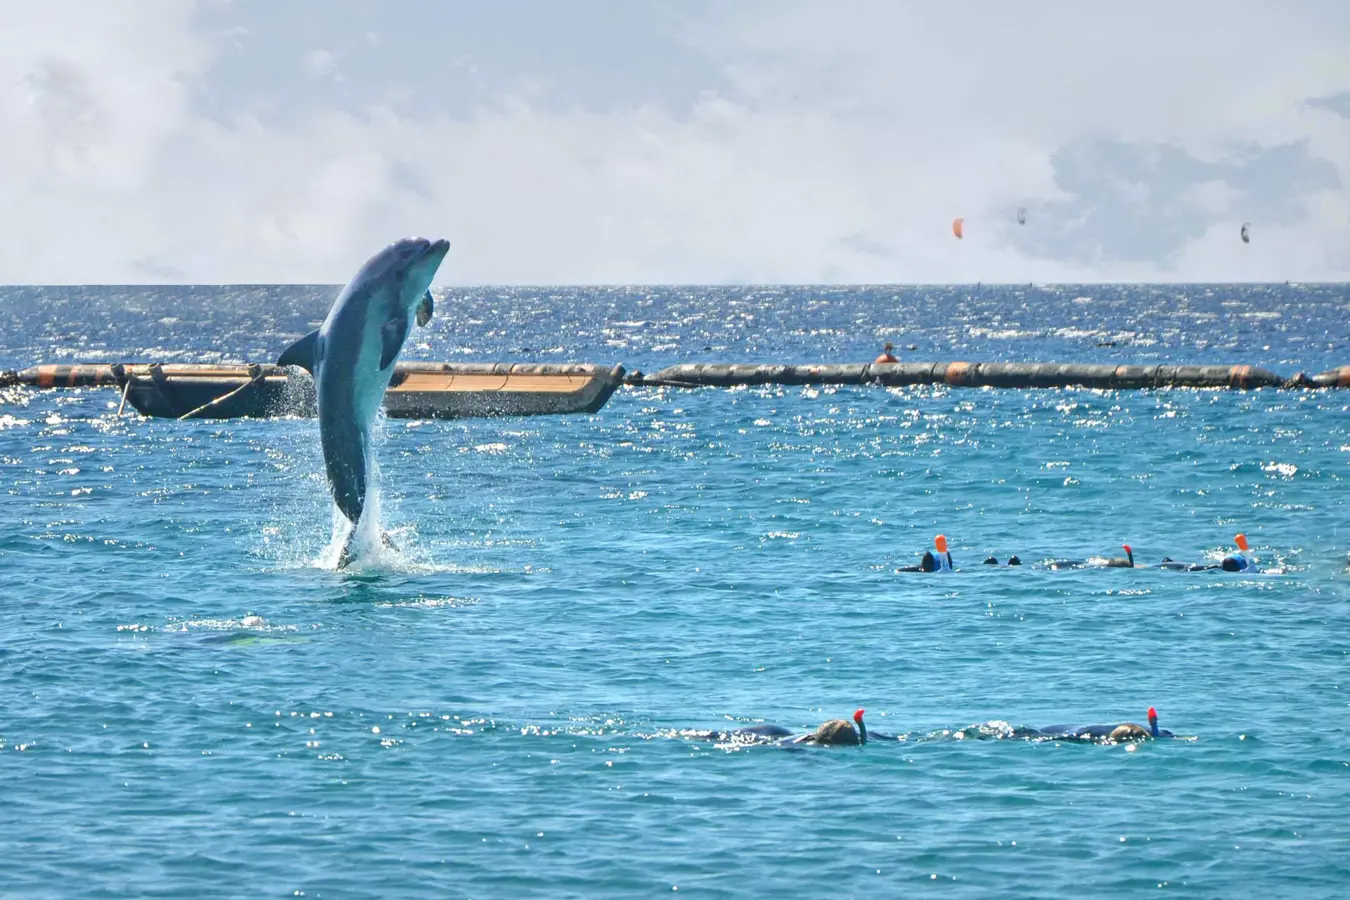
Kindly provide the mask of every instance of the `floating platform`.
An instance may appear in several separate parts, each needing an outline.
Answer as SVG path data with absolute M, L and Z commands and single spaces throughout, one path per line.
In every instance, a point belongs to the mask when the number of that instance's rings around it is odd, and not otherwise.
M 315 416 L 317 409 L 313 380 L 304 370 L 268 365 L 149 364 L 39 365 L 11 374 L 3 382 L 43 388 L 108 386 L 122 389 L 124 401 L 144 415 L 169 418 L 210 418 Z M 398 362 L 384 401 L 387 415 L 394 418 L 452 418 L 579 413 L 593 413 L 602 408 L 626 376 L 623 366 L 606 368 L 590 364 L 523 364 Z
M 1038 388 L 1082 387 L 1112 389 L 1148 389 L 1180 387 L 1252 389 L 1268 387 L 1293 388 L 1350 387 L 1350 365 L 1311 376 L 1300 373 L 1288 379 L 1262 368 L 1244 365 L 1120 365 L 1072 363 L 912 363 L 908 362 L 806 365 L 746 364 L 679 364 L 648 374 L 633 372 L 627 382 L 636 385 L 687 387 L 759 385 L 848 385 L 871 384 L 898 386 L 943 384 L 963 387 Z

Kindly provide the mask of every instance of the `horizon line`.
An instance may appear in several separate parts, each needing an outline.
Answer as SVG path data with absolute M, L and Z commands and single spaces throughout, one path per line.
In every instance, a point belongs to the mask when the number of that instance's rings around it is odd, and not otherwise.
M 858 288 L 1005 287 L 1029 287 L 1154 286 L 1350 286 L 1347 280 L 1288 280 L 1282 281 L 1072 281 L 882 282 L 591 282 L 518 283 L 494 282 L 432 285 L 441 290 L 457 290 L 519 288 L 774 288 L 820 288 L 835 289 Z M 118 282 L 0 283 L 0 290 L 11 288 L 153 288 L 176 287 L 291 287 L 342 288 L 346 283 L 241 281 L 235 282 L 188 282 Z

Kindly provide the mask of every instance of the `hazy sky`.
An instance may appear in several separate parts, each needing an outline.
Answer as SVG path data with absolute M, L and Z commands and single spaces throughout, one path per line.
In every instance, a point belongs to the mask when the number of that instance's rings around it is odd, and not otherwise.
M 447 236 L 453 244 L 438 283 L 835 282 L 1350 279 L 1350 3 L 1345 0 L 1172 0 L 1109 4 L 1064 0 L 492 0 L 0 0 L 0 282 L 344 282 L 371 253 L 401 235 Z M 952 217 L 966 217 L 964 241 L 951 235 Z M 1251 244 L 1239 241 L 1242 222 L 1251 221 Z

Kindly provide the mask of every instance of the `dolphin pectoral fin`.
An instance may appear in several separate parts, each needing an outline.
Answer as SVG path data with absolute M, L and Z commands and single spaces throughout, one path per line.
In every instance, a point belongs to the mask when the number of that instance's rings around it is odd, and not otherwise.
M 432 318 L 434 311 L 434 301 L 430 291 L 428 289 L 417 308 L 416 315 L 416 322 L 419 327 L 425 327 Z
M 294 343 L 283 352 L 279 358 L 277 365 L 282 366 L 299 366 L 313 373 L 316 363 L 319 333 L 316 329 Z
M 382 370 L 388 367 L 397 357 L 407 336 L 408 326 L 407 319 L 401 316 L 388 322 L 381 327 L 382 353 L 379 368 Z

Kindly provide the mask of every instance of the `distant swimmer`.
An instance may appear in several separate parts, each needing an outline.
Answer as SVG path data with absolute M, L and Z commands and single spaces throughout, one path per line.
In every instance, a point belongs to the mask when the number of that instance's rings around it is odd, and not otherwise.
M 1088 742 L 1115 742 L 1174 737 L 1173 732 L 1158 728 L 1158 717 L 1155 709 L 1151 706 L 1148 710 L 1148 727 L 1130 722 L 1113 725 L 1093 725 L 1077 727 L 1063 726 L 1051 726 L 1040 730 L 1041 737 L 1057 740 L 1072 740 Z
M 1224 571 L 1241 571 L 1254 570 L 1254 565 L 1245 555 L 1250 550 L 1248 541 L 1244 534 L 1240 533 L 1235 536 L 1235 542 L 1239 549 L 1238 553 L 1227 556 L 1221 561 L 1220 566 Z
M 936 551 L 935 558 L 937 565 L 936 571 L 945 571 L 949 572 L 954 570 L 954 564 L 951 555 L 948 551 L 948 545 L 946 537 L 940 534 L 935 537 L 934 543 Z
M 901 567 L 896 570 L 898 572 L 933 572 L 937 570 L 938 566 L 936 558 L 931 551 L 926 550 L 918 565 Z
M 874 364 L 898 363 L 898 359 L 893 353 L 893 344 L 887 341 L 884 345 L 883 352 L 874 359 Z
M 1203 564 L 1197 564 L 1174 561 L 1169 557 L 1164 557 L 1160 567 L 1171 570 L 1184 571 L 1208 571 L 1217 569 L 1230 572 L 1257 571 L 1253 561 L 1249 560 L 1245 554 L 1251 550 L 1245 534 L 1238 533 L 1235 537 L 1235 542 L 1239 548 L 1239 552 L 1225 556 L 1219 563 Z
M 1046 567 L 1052 569 L 1061 569 L 1084 568 L 1097 566 L 1112 567 L 1135 567 L 1131 546 L 1123 543 L 1122 547 L 1128 555 L 1124 558 L 1114 558 L 1108 559 L 1103 563 L 1095 563 L 1091 560 L 1077 559 L 1056 559 L 1046 562 Z
M 864 710 L 860 708 L 853 715 L 853 721 L 838 719 L 830 720 L 822 724 L 815 732 L 796 739 L 792 743 L 808 743 L 823 746 L 861 746 L 867 742 L 867 731 L 863 720 Z M 855 730 L 854 722 L 857 726 Z
M 1013 555 L 1008 559 L 1007 566 L 1020 566 L 1021 562 L 1019 556 Z M 983 561 L 983 565 L 999 566 L 999 562 L 996 557 L 990 556 Z
M 938 535 L 935 539 L 936 554 L 932 551 L 925 551 L 919 565 L 898 568 L 896 572 L 929 572 L 954 571 L 954 565 L 948 549 L 947 541 L 944 535 Z
M 787 745 L 810 744 L 821 746 L 859 746 L 867 743 L 868 733 L 863 718 L 865 710 L 857 709 L 852 717 L 852 722 L 842 719 L 834 719 L 821 724 L 815 731 L 795 736 L 791 730 L 781 726 L 765 724 L 725 731 L 713 731 L 702 734 L 706 739 L 723 740 L 739 743 L 771 743 Z
M 1132 549 L 1129 544 L 1123 544 L 1122 547 L 1126 552 L 1127 558 L 1119 558 L 1119 557 L 1108 559 L 1105 564 L 1108 567 L 1134 567 L 1135 565 L 1133 558 Z

